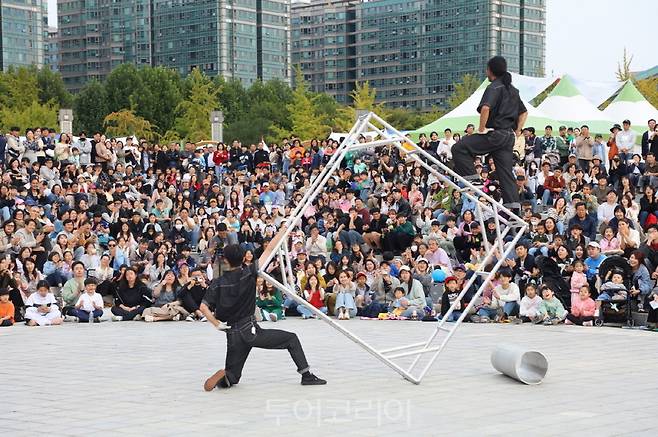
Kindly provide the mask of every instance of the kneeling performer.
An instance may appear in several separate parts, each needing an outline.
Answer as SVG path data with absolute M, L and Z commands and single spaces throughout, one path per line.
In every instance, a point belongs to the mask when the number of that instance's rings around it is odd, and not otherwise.
M 229 266 L 221 277 L 212 281 L 204 297 L 200 309 L 212 325 L 219 330 L 225 331 L 227 338 L 227 349 L 224 369 L 220 369 L 207 379 L 204 385 L 206 392 L 216 388 L 228 388 L 238 383 L 242 374 L 243 367 L 252 348 L 275 349 L 287 349 L 297 367 L 297 372 L 301 374 L 301 385 L 321 385 L 327 383 L 311 373 L 301 344 L 296 334 L 282 330 L 262 329 L 256 322 L 255 315 L 256 295 L 256 279 L 258 275 L 258 264 L 264 261 L 283 236 L 284 228 L 275 236 L 259 259 L 259 263 L 243 266 L 243 261 L 245 250 L 238 245 L 229 245 L 224 248 L 223 255 Z M 210 309 L 214 307 L 214 313 Z

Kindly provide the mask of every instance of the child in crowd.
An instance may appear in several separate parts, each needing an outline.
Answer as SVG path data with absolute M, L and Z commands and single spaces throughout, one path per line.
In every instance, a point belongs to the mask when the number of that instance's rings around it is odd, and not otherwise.
M 487 303 L 477 312 L 481 322 L 487 322 L 494 318 L 497 321 L 504 321 L 510 317 L 516 315 L 519 309 L 520 293 L 518 285 L 512 281 L 512 270 L 505 269 L 500 272 L 500 284 L 496 286 L 493 290 L 491 301 L 488 305 Z
M 549 287 L 544 287 L 542 290 L 542 294 L 543 300 L 539 307 L 539 316 L 536 321 L 536 323 L 543 322 L 544 325 L 555 325 L 563 321 L 567 317 L 567 312 L 560 300 L 555 297 L 554 293 Z
M 517 323 L 529 322 L 536 323 L 541 317 L 540 310 L 540 306 L 542 302 L 542 298 L 537 295 L 537 288 L 533 285 L 527 285 L 525 291 L 525 295 L 521 300 L 519 313 L 519 317 L 514 321 Z
M 628 295 L 628 291 L 623 282 L 623 273 L 619 271 L 613 270 L 607 275 L 610 276 L 610 280 L 604 283 L 601 287 L 601 291 L 596 300 L 596 308 L 595 317 L 599 316 L 600 307 L 604 301 L 625 301 Z
M 9 299 L 10 292 L 7 288 L 2 288 L 0 291 L 0 327 L 12 326 L 14 323 L 14 319 L 15 309 L 13 303 Z
M 531 269 L 529 277 L 527 279 L 526 286 L 527 288 L 527 285 L 533 285 L 537 290 L 542 285 L 543 281 L 541 269 L 537 265 L 533 265 Z
M 585 272 L 585 266 L 583 262 L 577 259 L 573 264 L 573 270 L 570 282 L 571 302 L 578 300 L 578 296 L 580 291 L 582 287 L 588 284 L 587 278 Z
M 532 246 L 529 250 L 530 255 L 536 256 L 539 255 L 548 256 L 548 250 L 549 240 L 546 234 L 545 230 L 545 226 L 543 222 L 541 222 L 536 225 L 536 233 L 532 239 Z
M 450 276 L 444 280 L 445 290 L 441 298 L 441 310 L 438 319 L 442 319 L 456 300 L 461 292 L 456 276 Z M 453 322 L 458 320 L 462 313 L 463 306 L 463 301 L 459 301 L 456 305 L 455 309 L 452 313 L 447 321 Z
M 74 308 L 69 315 L 66 316 L 66 321 L 72 321 L 89 322 L 90 317 L 95 323 L 100 323 L 100 318 L 103 314 L 103 301 L 102 296 L 98 293 L 96 293 L 97 281 L 95 278 L 91 277 L 84 280 L 85 292 L 81 294 Z
M 564 324 L 573 324 L 585 326 L 593 326 L 594 315 L 596 311 L 596 304 L 590 294 L 590 290 L 588 285 L 585 285 L 580 288 L 578 297 L 571 296 L 571 311 L 567 316 Z
M 26 309 L 25 318 L 28 326 L 37 326 L 58 325 L 62 323 L 61 313 L 57 304 L 54 295 L 49 290 L 49 285 L 47 281 L 42 280 L 37 283 L 37 292 L 30 295 L 26 302 Z
M 405 290 L 401 287 L 396 287 L 394 291 L 394 295 L 395 299 L 392 304 L 392 308 L 391 314 L 396 317 L 401 317 L 405 310 L 408 303 L 405 297 Z

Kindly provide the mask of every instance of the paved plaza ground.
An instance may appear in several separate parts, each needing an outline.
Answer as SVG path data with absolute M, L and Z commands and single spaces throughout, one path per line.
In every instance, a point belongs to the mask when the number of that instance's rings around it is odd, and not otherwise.
M 126 322 L 39 328 L 16 327 L 0 329 L 2 396 L 1 433 L 6 436 L 65 435 L 169 436 L 212 435 L 329 435 L 356 436 L 407 435 L 656 435 L 658 431 L 658 333 L 610 328 L 587 328 L 563 326 L 463 325 L 419 387 L 407 382 L 322 321 L 291 319 L 263 327 L 290 329 L 300 336 L 313 371 L 330 382 L 325 386 L 302 387 L 287 352 L 253 350 L 240 385 L 227 391 L 203 392 L 203 379 L 224 364 L 225 336 L 204 323 L 162 323 Z M 489 360 L 494 345 L 505 342 L 530 347 L 545 353 L 551 365 L 542 385 L 528 387 L 496 373 Z M 352 320 L 343 322 L 378 348 L 423 340 L 433 328 L 433 323 Z

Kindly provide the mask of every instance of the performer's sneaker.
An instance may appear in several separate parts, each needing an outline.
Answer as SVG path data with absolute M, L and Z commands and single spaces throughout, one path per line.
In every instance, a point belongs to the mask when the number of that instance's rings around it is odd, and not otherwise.
M 225 370 L 224 369 L 220 369 L 207 379 L 204 384 L 204 390 L 207 391 L 211 391 L 216 387 L 219 382 L 226 374 Z
M 328 382 L 327 381 L 320 378 L 309 372 L 305 372 L 307 373 L 302 374 L 301 383 L 301 385 L 324 385 Z

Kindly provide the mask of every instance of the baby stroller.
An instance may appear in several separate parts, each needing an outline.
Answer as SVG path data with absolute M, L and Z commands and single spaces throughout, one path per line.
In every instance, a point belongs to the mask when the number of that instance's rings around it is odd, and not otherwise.
M 632 317 L 632 300 L 630 290 L 632 286 L 632 270 L 626 258 L 619 256 L 610 256 L 603 261 L 599 267 L 599 276 L 603 284 L 610 279 L 613 273 L 620 273 L 623 278 L 623 284 L 628 292 L 625 300 L 603 301 L 599 312 L 599 316 L 595 321 L 596 326 L 602 326 L 605 324 L 615 324 L 629 326 L 634 326 L 634 321 Z
M 562 303 L 567 310 L 569 310 L 571 306 L 571 297 L 570 286 L 562 276 L 560 272 L 560 269 L 556 261 L 549 257 L 541 255 L 535 258 L 535 264 L 538 266 L 542 273 L 542 283 L 553 291 L 555 295 Z

